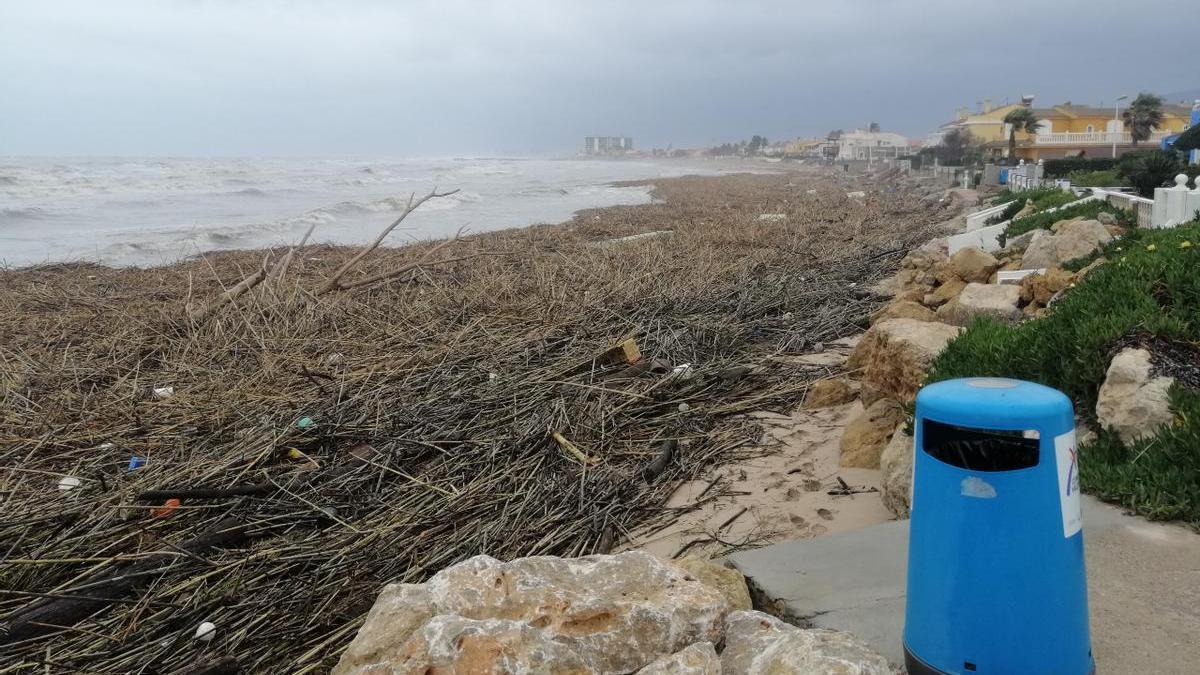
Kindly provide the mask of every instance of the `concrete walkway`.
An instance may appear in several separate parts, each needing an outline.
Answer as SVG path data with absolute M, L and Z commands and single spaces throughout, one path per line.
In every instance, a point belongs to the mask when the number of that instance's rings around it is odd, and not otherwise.
M 1099 673 L 1117 675 L 1140 673 L 1189 674 L 1200 672 L 1200 535 L 1179 525 L 1157 524 L 1123 514 L 1121 509 L 1084 497 L 1083 512 L 1093 650 Z M 908 536 L 907 521 L 896 521 L 849 532 L 786 542 L 733 555 L 729 559 L 784 618 L 804 619 L 816 626 L 853 632 L 898 665 L 903 663 L 901 646 Z

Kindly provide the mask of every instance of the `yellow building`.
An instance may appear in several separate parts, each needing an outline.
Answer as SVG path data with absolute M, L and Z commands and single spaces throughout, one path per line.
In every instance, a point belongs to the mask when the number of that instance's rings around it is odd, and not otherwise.
M 1023 106 L 1030 107 L 1040 122 L 1038 133 L 1017 132 L 1016 158 L 1029 161 L 1072 156 L 1108 157 L 1135 149 L 1129 134 L 1120 118 L 1121 110 L 1065 103 L 1046 108 L 1032 106 L 1032 97 L 1024 97 L 1021 103 L 992 107 L 988 100 L 980 112 L 972 114 L 961 108 L 957 119 L 942 126 L 943 133 L 958 127 L 970 131 L 974 137 L 983 142 L 986 150 L 995 158 L 1007 157 L 1008 151 L 1009 126 L 1003 121 L 1008 112 Z M 1148 140 L 1142 142 L 1137 148 L 1156 147 L 1163 137 L 1182 131 L 1189 126 L 1191 105 L 1164 104 L 1162 110 L 1164 118 L 1162 126 L 1156 129 Z

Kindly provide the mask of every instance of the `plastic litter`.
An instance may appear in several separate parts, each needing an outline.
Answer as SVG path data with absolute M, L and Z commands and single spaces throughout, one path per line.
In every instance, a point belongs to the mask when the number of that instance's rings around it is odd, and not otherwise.
M 316 425 L 315 421 L 311 417 L 305 416 L 297 420 L 295 424 L 297 428 L 302 430 L 311 428 Z
M 133 471 L 141 467 L 146 465 L 147 458 L 134 455 L 130 457 L 127 468 L 127 471 Z
M 151 390 L 152 396 L 157 400 L 164 400 L 174 395 L 174 386 L 165 386 L 163 387 L 156 387 Z
M 215 637 L 216 625 L 211 622 L 206 621 L 199 624 L 194 635 L 195 639 L 204 642 L 210 642 Z
M 691 411 L 691 406 L 686 403 L 680 403 L 678 407 L 679 412 L 684 413 Z
M 181 504 L 180 498 L 172 498 L 165 501 L 162 507 L 155 508 L 151 510 L 152 516 L 156 518 L 164 518 L 170 516 Z
M 64 476 L 59 481 L 57 485 L 59 490 L 64 491 L 69 491 L 80 486 L 82 482 L 78 477 L 70 476 Z

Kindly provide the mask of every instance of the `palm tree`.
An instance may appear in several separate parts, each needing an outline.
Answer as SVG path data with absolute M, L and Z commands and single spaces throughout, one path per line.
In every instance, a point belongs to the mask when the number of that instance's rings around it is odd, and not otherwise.
M 1006 114 L 1003 121 L 1010 126 L 1008 145 L 1008 155 L 1011 160 L 1015 160 L 1016 142 L 1015 136 L 1018 131 L 1029 133 L 1036 133 L 1039 125 L 1039 121 L 1031 109 L 1027 107 L 1019 107 Z
M 1125 126 L 1129 129 L 1133 145 L 1137 146 L 1138 142 L 1149 139 L 1153 130 L 1161 125 L 1163 121 L 1163 114 L 1161 108 L 1163 102 L 1162 98 L 1153 94 L 1141 92 L 1132 102 L 1122 115 Z

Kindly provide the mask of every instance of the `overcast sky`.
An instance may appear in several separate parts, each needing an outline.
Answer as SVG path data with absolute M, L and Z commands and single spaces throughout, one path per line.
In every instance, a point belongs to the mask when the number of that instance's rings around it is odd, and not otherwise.
M 0 155 L 434 155 L 573 152 L 587 134 L 631 134 L 639 147 L 706 144 L 763 134 L 773 140 L 880 122 L 883 128 L 920 136 L 952 117 L 954 109 L 989 96 L 998 102 L 1034 93 L 1038 104 L 1102 102 L 1143 89 L 1165 93 L 1200 87 L 1195 49 L 1197 0 L 1153 0 L 1143 13 L 1128 3 L 1109 0 L 756 0 L 435 1 L 413 0 L 0 0 Z

